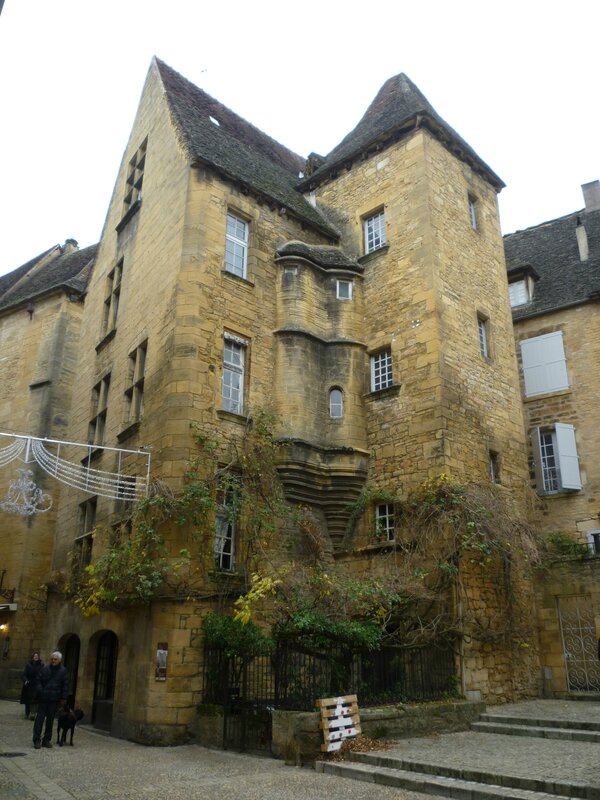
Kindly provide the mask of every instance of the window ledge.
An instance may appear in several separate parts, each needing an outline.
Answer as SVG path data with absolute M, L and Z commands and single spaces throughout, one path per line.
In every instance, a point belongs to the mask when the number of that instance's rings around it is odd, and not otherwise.
M 120 443 L 132 437 L 137 433 L 140 427 L 141 421 L 142 420 L 138 420 L 130 424 L 117 434 L 117 439 Z
M 95 348 L 96 352 L 100 352 L 116 335 L 116 328 L 112 328 L 98 343 Z
M 138 199 L 132 204 L 120 221 L 117 225 L 115 229 L 117 233 L 121 233 L 124 228 L 126 227 L 129 222 L 138 212 L 141 207 L 142 199 Z
M 229 420 L 235 422 L 239 424 L 247 424 L 248 418 L 246 415 L 228 411 L 223 409 L 218 409 L 216 413 L 220 419 Z
M 98 459 L 101 455 L 103 451 L 103 446 L 91 445 L 92 449 L 88 456 L 81 459 L 81 465 L 86 466 L 91 462 Z
M 566 496 L 570 496 L 575 495 L 582 491 L 583 491 L 583 487 L 579 489 L 561 489 L 557 491 L 547 492 L 541 492 L 536 489 L 536 493 L 539 497 L 543 497 L 544 499 L 559 498 L 563 498 Z
M 254 288 L 255 284 L 254 282 L 245 277 L 240 276 L 235 273 L 230 271 L 226 269 L 222 269 L 221 272 L 223 275 L 233 279 L 246 285 L 249 287 Z
M 367 263 L 372 260 L 381 255 L 388 252 L 389 248 L 389 242 L 379 247 L 357 258 L 359 264 Z
M 564 389 L 551 391 L 528 396 L 524 394 L 523 401 L 526 402 L 533 402 L 537 400 L 544 399 L 552 397 L 557 397 L 567 395 L 572 393 L 572 388 L 571 387 Z
M 401 387 L 401 384 L 394 384 L 390 386 L 383 389 L 372 391 L 363 395 L 366 400 L 385 398 L 392 397 L 399 395 Z

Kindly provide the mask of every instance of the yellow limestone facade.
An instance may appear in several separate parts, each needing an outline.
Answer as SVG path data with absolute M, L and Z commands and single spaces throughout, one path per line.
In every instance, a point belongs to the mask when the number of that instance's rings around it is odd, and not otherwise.
M 428 127 L 410 108 L 390 137 L 358 143 L 354 153 L 322 168 L 318 158 L 300 183 L 280 166 L 290 160 L 273 142 L 155 60 L 151 67 L 116 182 L 88 288 L 77 343 L 77 365 L 71 369 L 72 396 L 65 439 L 150 452 L 152 475 L 175 493 L 183 487 L 188 464 L 195 454 L 194 425 L 233 440 L 241 438 L 252 409 L 269 408 L 275 412 L 282 449 L 279 470 L 289 500 L 309 506 L 319 521 L 326 552 L 356 574 L 370 567 L 364 548 L 372 539 L 374 509 L 353 532 L 349 508 L 366 486 L 406 493 L 428 478 L 446 474 L 458 481 L 489 481 L 491 460 L 508 503 L 524 512 L 529 481 L 526 442 L 496 196 L 502 184 L 457 135 L 438 123 Z M 204 565 L 203 591 L 194 599 L 166 595 L 141 608 L 117 609 L 86 618 L 57 591 L 50 590 L 40 617 L 31 617 L 20 658 L 33 641 L 47 652 L 58 645 L 70 654 L 78 701 L 97 725 L 116 735 L 154 743 L 182 741 L 191 733 L 201 698 L 201 616 L 216 603 L 215 568 Z M 31 581 L 68 573 L 73 555 L 85 543 L 91 521 L 110 530 L 126 512 L 121 501 L 63 488 Z M 466 695 L 498 702 L 538 692 L 537 642 L 533 641 L 527 658 L 485 644 L 465 646 L 460 659 L 461 688 Z M 230 217 L 244 223 L 236 232 L 246 254 L 242 275 L 224 265 Z M 243 370 L 234 395 L 223 391 L 232 375 L 226 358 L 242 353 Z M 473 574 L 464 578 L 467 591 L 486 602 L 486 578 Z M 92 456 L 95 469 L 114 470 L 114 452 L 99 450 Z M 167 680 L 157 680 L 156 652 L 168 649 Z M 10 578 L 15 582 L 23 571 L 16 549 Z M 385 366 L 386 384 L 382 387 L 373 376 L 374 365 Z M 175 530 L 169 541 L 174 556 L 183 539 Z M 343 414 L 332 413 L 332 401 L 341 395 Z M 89 544 L 93 563 L 100 543 Z M 202 149 L 206 140 L 216 143 L 210 153 Z M 0 405 L 9 425 L 12 410 Z M 377 247 L 368 245 L 375 228 Z
M 510 284 L 515 283 L 513 298 L 514 327 L 527 434 L 531 484 L 537 494 L 536 526 L 548 540 L 563 546 L 554 550 L 554 559 L 538 581 L 537 591 L 543 684 L 544 693 L 553 696 L 600 693 L 598 642 L 600 638 L 600 609 L 598 591 L 598 557 L 600 550 L 600 432 L 598 424 L 598 391 L 596 366 L 600 359 L 600 318 L 598 314 L 598 272 L 600 264 L 600 185 L 597 180 L 582 186 L 585 204 L 582 210 L 505 237 Z

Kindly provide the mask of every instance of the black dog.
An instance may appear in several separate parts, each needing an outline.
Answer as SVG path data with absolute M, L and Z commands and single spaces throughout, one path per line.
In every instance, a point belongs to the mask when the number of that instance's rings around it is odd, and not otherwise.
M 59 714 L 57 722 L 57 743 L 61 748 L 66 741 L 67 734 L 70 730 L 70 740 L 69 744 L 73 747 L 73 736 L 76 723 L 82 719 L 85 713 L 79 709 L 72 710 L 66 706 Z

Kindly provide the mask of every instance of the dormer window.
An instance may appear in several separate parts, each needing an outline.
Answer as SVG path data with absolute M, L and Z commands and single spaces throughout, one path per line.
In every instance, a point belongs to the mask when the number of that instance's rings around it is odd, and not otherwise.
M 509 299 L 511 307 L 514 308 L 529 303 L 531 299 L 530 287 L 528 278 L 524 278 L 514 281 L 509 284 Z
M 521 266 L 508 271 L 509 291 L 509 300 L 511 308 L 517 308 L 525 305 L 529 303 L 533 300 L 535 282 L 540 278 L 531 266 Z

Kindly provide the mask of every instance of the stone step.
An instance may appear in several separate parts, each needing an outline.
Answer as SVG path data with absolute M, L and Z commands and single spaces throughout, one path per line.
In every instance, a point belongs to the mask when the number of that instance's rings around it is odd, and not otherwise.
M 565 728 L 573 730 L 577 730 L 600 731 L 600 722 L 595 721 L 577 720 L 572 720 L 552 718 L 539 718 L 498 714 L 491 712 L 481 713 L 479 720 L 481 721 L 505 724 L 524 725 L 548 728 Z
M 498 785 L 488 784 L 437 775 L 437 776 L 355 762 L 333 762 L 317 761 L 314 766 L 317 772 L 393 787 L 460 800 L 567 800 L 575 795 L 550 794 Z
M 600 743 L 600 731 L 566 728 L 553 726 L 549 727 L 534 726 L 529 724 L 514 724 L 497 721 L 493 722 L 480 721 L 471 724 L 471 729 L 478 732 L 551 739 Z
M 447 766 L 433 763 L 416 761 L 392 753 L 372 752 L 362 753 L 356 752 L 351 754 L 352 761 L 379 768 L 394 769 L 408 773 L 446 778 L 476 784 L 497 786 L 551 796 L 566 796 L 572 798 L 592 798 L 600 800 L 600 789 L 591 791 L 589 784 L 573 781 L 557 781 L 515 776 L 492 771 Z

